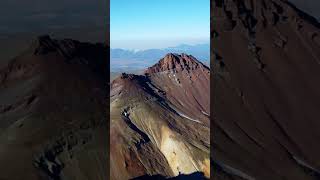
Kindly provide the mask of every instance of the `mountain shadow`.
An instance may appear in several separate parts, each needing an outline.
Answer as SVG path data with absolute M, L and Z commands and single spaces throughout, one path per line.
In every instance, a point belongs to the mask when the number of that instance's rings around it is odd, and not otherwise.
M 200 172 L 195 172 L 191 174 L 181 174 L 175 177 L 169 178 L 167 178 L 161 175 L 146 175 L 131 179 L 134 180 L 207 180 L 209 179 L 204 176 L 204 173 Z

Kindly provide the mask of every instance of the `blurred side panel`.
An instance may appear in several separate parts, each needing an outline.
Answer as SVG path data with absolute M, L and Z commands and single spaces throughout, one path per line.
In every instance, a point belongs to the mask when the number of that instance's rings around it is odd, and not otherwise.
M 320 48 L 319 29 L 320 25 L 317 20 L 306 12 L 301 11 L 298 6 L 286 1 L 274 0 L 258 0 L 254 1 L 246 0 L 231 1 L 223 0 L 213 0 L 211 10 L 211 34 L 212 56 L 211 60 L 213 75 L 211 79 L 211 111 L 213 115 L 211 145 L 212 164 L 214 172 L 212 173 L 215 179 L 253 179 L 266 180 L 271 179 L 276 180 L 281 179 L 302 180 L 315 179 L 319 177 L 320 164 L 319 145 L 318 140 L 320 136 L 319 130 L 320 126 L 319 119 L 320 86 L 318 82 L 320 75 Z
M 108 88 L 110 55 L 109 46 L 109 0 L 35 0 L 27 1 L 5 0 L 1 2 L 0 13 L 0 119 L 0 179 L 9 180 L 43 180 L 47 179 L 60 180 L 64 179 L 77 180 L 104 180 L 109 178 L 108 157 L 109 133 L 108 129 L 109 115 L 109 86 Z

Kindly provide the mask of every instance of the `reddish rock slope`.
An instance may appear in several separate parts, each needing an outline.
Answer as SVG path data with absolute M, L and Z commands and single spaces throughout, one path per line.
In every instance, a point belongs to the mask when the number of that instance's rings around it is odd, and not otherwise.
M 320 97 L 320 87 L 319 83 L 320 69 L 319 23 L 313 18 L 304 13 L 285 0 L 214 0 L 212 4 L 212 39 L 213 51 L 212 63 L 213 67 L 211 97 L 213 121 L 212 140 L 211 152 L 214 168 L 217 172 L 213 174 L 215 179 L 245 179 L 274 180 L 281 179 L 300 180 L 315 179 L 319 178 L 320 166 L 320 146 L 318 142 L 320 135 L 319 131 L 320 125 L 319 117 Z
M 209 108 L 209 80 L 210 72 L 208 68 L 191 56 L 184 54 L 180 55 L 176 54 L 168 54 L 156 64 L 145 71 L 145 75 L 122 74 L 122 76 L 114 80 L 111 85 L 111 102 L 110 106 L 111 114 L 110 142 L 111 172 L 111 179 L 128 179 L 148 175 L 160 175 L 168 177 L 178 176 L 180 173 L 185 174 L 190 174 L 196 172 L 202 172 L 205 176 L 209 177 L 210 173 L 209 152 L 210 145 L 209 140 L 210 135 Z

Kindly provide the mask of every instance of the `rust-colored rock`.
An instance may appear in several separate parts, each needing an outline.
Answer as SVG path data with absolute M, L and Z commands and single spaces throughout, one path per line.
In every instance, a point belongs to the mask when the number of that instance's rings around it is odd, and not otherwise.
M 210 138 L 209 101 L 209 79 L 210 73 L 209 68 L 204 65 L 193 57 L 185 54 L 168 54 L 156 64 L 145 71 L 145 75 L 141 75 L 123 74 L 112 82 L 111 87 L 111 102 L 110 106 L 111 114 L 110 131 L 111 155 L 111 179 L 117 180 L 134 178 L 149 175 L 160 175 L 166 177 L 174 177 L 180 174 L 190 174 L 198 172 L 202 172 L 204 176 L 198 178 L 203 179 L 210 176 L 209 150 L 210 148 L 209 136 Z

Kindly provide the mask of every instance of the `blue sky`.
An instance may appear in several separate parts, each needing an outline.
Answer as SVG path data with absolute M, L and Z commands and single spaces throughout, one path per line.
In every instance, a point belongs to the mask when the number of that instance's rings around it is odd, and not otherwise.
M 110 0 L 110 22 L 111 48 L 138 49 L 164 48 L 181 44 L 195 44 L 208 43 L 210 34 L 210 0 Z

